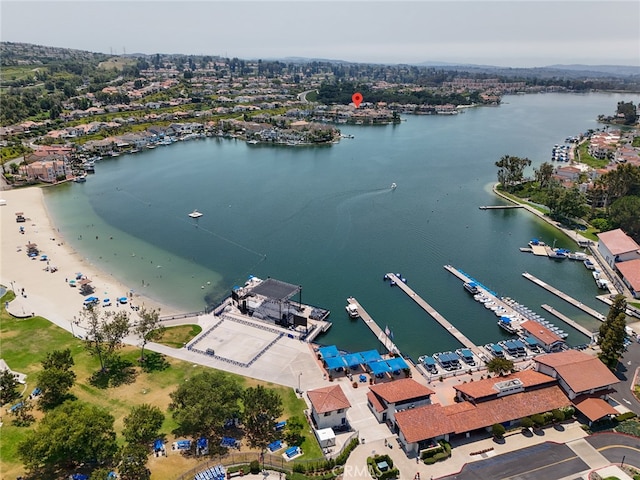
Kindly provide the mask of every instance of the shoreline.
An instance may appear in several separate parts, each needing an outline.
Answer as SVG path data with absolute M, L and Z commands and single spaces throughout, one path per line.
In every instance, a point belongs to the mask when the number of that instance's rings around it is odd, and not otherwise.
M 42 187 L 33 186 L 19 189 L 3 190 L 2 194 L 7 204 L 0 206 L 0 222 L 3 234 L 1 242 L 0 283 L 14 291 L 22 306 L 33 314 L 44 317 L 53 323 L 77 336 L 83 329 L 76 320 L 82 310 L 85 296 L 81 295 L 78 287 L 71 287 L 68 281 L 74 279 L 79 271 L 92 281 L 96 297 L 111 299 L 112 306 L 100 308 L 116 311 L 123 308 L 134 314 L 131 305 L 144 306 L 148 309 L 160 309 L 162 315 L 173 315 L 182 313 L 175 308 L 141 294 L 115 278 L 113 274 L 90 263 L 81 257 L 77 251 L 67 243 L 54 224 L 45 201 Z M 26 243 L 37 243 L 40 255 L 46 255 L 49 261 L 42 261 L 40 256 L 30 259 L 27 255 Z M 23 224 L 15 221 L 15 212 L 24 212 L 26 220 Z M 117 298 L 127 296 L 131 302 L 118 307 Z M 57 267 L 57 272 L 46 271 L 47 267 Z M 20 227 L 24 227 L 24 233 L 20 233 Z

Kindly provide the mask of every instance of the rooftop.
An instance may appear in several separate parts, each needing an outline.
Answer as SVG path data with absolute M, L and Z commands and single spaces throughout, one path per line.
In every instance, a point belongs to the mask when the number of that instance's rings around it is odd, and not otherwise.
M 598 358 L 577 350 L 568 350 L 561 352 L 541 355 L 534 358 L 534 361 L 540 364 L 548 366 L 556 370 L 558 374 L 569 386 L 574 392 L 578 393 L 610 386 L 619 383 L 618 379 Z
M 607 232 L 603 232 L 597 235 L 599 239 L 613 255 L 617 255 L 634 251 L 640 250 L 640 246 L 633 239 L 627 235 L 620 229 L 616 229 Z
M 320 414 L 345 409 L 351 407 L 350 403 L 339 385 L 335 385 L 307 391 L 307 395 L 315 411 Z
M 370 390 L 388 403 L 394 403 L 411 400 L 417 398 L 428 396 L 434 393 L 434 391 L 410 378 L 405 378 L 389 382 L 370 386 Z
M 452 388 L 463 393 L 469 397 L 476 399 L 481 399 L 485 397 L 495 396 L 498 392 L 495 386 L 500 383 L 511 381 L 518 379 L 523 385 L 525 389 L 537 386 L 556 383 L 555 379 L 542 373 L 529 370 L 528 369 L 502 377 L 497 377 L 456 385 Z

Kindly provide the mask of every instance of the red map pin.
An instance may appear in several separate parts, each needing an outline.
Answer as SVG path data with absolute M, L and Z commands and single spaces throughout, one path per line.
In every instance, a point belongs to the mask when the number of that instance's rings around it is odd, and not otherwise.
M 361 93 L 357 92 L 352 95 L 352 101 L 355 105 L 357 109 L 362 102 L 363 100 L 363 97 Z

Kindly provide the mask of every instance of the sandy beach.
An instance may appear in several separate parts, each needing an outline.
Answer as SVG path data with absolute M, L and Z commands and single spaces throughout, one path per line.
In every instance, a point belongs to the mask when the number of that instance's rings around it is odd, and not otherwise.
M 136 292 L 130 297 L 132 286 L 125 285 L 118 281 L 108 272 L 102 271 L 91 264 L 68 245 L 52 223 L 45 204 L 43 190 L 38 187 L 21 189 L 2 191 L 0 195 L 7 203 L 0 206 L 1 237 L 0 283 L 16 292 L 17 297 L 13 306 L 21 312 L 43 316 L 64 329 L 78 335 L 83 333 L 82 325 L 72 324 L 82 310 L 85 296 L 80 293 L 79 287 L 71 287 L 69 281 L 75 279 L 78 272 L 90 280 L 96 296 L 102 304 L 104 298 L 109 298 L 113 304 L 109 307 L 99 307 L 114 310 L 125 308 L 133 314 L 130 305 L 144 306 L 149 309 L 161 309 L 161 315 L 170 315 L 180 312 Z M 36 257 L 29 258 L 26 247 L 28 243 L 36 244 L 40 254 Z M 129 297 L 128 304 L 118 306 L 117 299 L 124 296 Z M 22 212 L 26 221 L 18 224 L 16 217 L 17 212 Z M 47 271 L 47 268 L 57 267 L 55 272 Z M 46 255 L 47 260 L 41 260 L 41 255 Z M 23 226 L 24 234 L 19 230 Z

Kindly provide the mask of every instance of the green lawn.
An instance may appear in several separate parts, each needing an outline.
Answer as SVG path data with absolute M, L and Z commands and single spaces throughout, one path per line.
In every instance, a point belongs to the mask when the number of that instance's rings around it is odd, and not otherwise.
M 1 356 L 13 370 L 27 374 L 26 396 L 36 387 L 36 377 L 42 359 L 52 350 L 70 348 L 75 362 L 76 383 L 71 392 L 78 400 L 98 405 L 108 410 L 115 417 L 115 430 L 121 432 L 124 417 L 128 414 L 132 406 L 146 403 L 157 406 L 166 414 L 162 431 L 170 438 L 176 424 L 167 410 L 170 400 L 169 395 L 178 385 L 207 367 L 177 360 L 169 357 L 165 358 L 167 368 L 145 373 L 136 366 L 135 382 L 111 388 L 101 389 L 89 383 L 90 376 L 99 369 L 99 362 L 85 351 L 82 341 L 41 317 L 16 320 L 5 311 L 3 302 L 12 300 L 14 293 L 8 292 L 0 301 L 0 334 Z M 2 438 L 0 445 L 0 470 L 3 478 L 14 478 L 24 473 L 16 452 L 16 444 L 24 437 L 28 428 L 12 426 L 11 415 L 3 415 Z M 305 401 L 297 396 L 293 389 L 244 377 L 236 376 L 245 387 L 261 384 L 277 391 L 283 400 L 284 419 L 294 416 L 304 419 Z M 322 452 L 311 430 L 307 428 L 304 432 L 305 438 L 303 445 L 306 459 L 322 458 Z M 135 365 L 140 355 L 140 349 L 126 346 L 121 352 L 122 359 Z M 41 418 L 41 413 L 34 409 L 37 418 Z M 196 330 L 189 326 L 188 335 Z M 161 475 L 155 478 L 165 478 Z
M 200 333 L 201 333 L 202 329 L 199 325 L 179 325 L 181 326 L 167 327 L 164 332 L 162 338 L 158 340 L 158 343 L 174 348 L 181 348 L 192 339 Z

